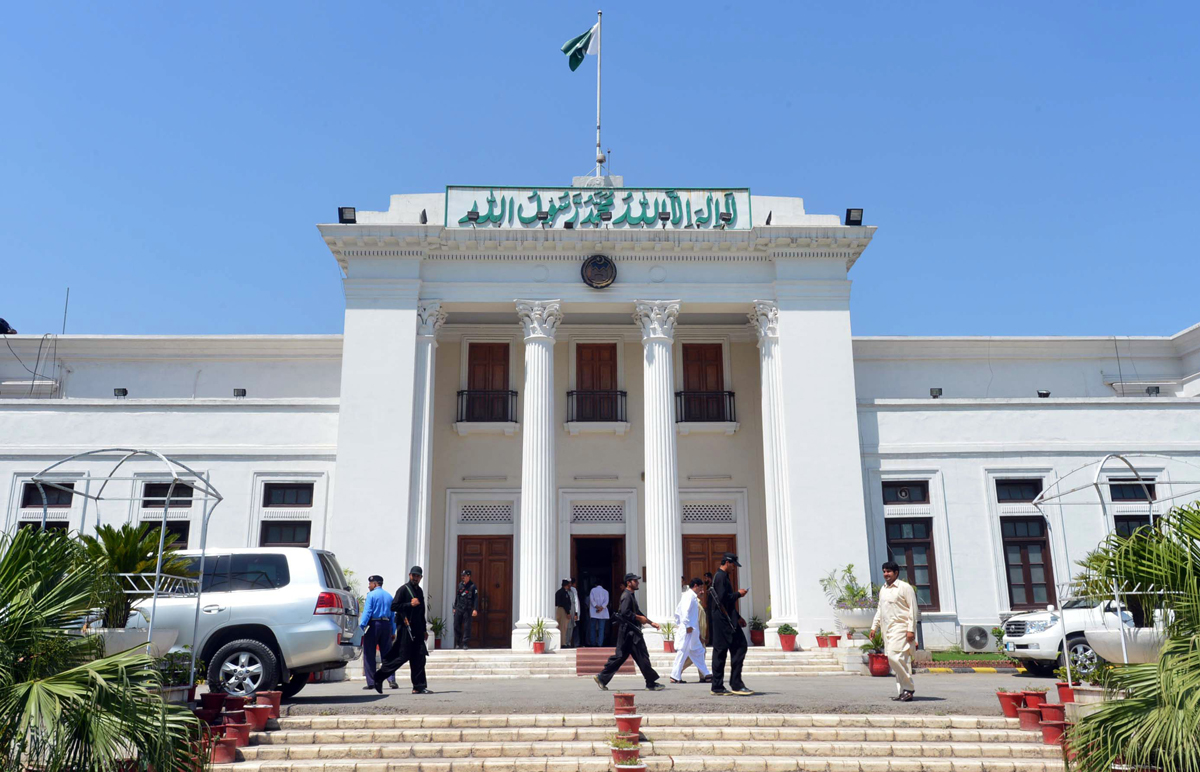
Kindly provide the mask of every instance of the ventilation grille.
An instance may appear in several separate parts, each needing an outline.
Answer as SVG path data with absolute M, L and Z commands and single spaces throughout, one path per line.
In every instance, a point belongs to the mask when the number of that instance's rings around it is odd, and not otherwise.
M 682 507 L 682 522 L 687 523 L 730 523 L 735 522 L 734 511 L 732 504 L 726 503 L 685 503 Z
M 484 503 L 480 504 L 473 503 L 461 505 L 459 523 L 513 523 L 513 503 Z
M 283 520 L 287 521 L 298 520 L 312 520 L 312 509 L 304 508 L 286 507 L 288 508 L 266 508 L 261 510 L 260 514 L 262 520 Z
M 572 504 L 571 517 L 571 523 L 624 523 L 624 504 L 619 503 L 578 503 Z
M 141 521 L 151 521 L 156 522 L 162 520 L 163 511 L 160 507 L 159 509 L 141 509 Z M 167 521 L 185 521 L 190 520 L 190 512 L 186 510 L 173 509 L 168 511 L 167 516 Z
M 38 508 L 27 508 L 19 510 L 18 520 L 21 522 L 41 522 L 43 511 L 39 506 Z M 71 508 L 49 508 L 46 512 L 46 516 L 47 522 L 60 521 L 69 521 L 71 514 Z

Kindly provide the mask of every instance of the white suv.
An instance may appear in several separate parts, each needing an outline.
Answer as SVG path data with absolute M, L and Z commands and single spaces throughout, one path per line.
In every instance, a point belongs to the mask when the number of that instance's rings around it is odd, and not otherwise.
M 1073 675 L 1087 676 L 1102 661 L 1095 653 L 1084 634 L 1088 619 L 1097 603 L 1082 598 L 1064 602 L 1060 610 L 1023 613 L 1009 618 L 1004 624 L 1005 633 L 1002 642 L 1004 652 L 1019 661 L 1031 674 L 1049 676 L 1057 668 L 1066 665 L 1062 655 L 1063 622 L 1065 621 L 1067 649 L 1070 653 Z
M 208 688 L 244 696 L 279 686 L 287 698 L 296 695 L 308 681 L 309 674 L 343 667 L 360 655 L 361 632 L 358 626 L 358 604 L 333 553 L 310 548 L 249 548 L 241 549 L 215 549 L 205 554 L 197 628 L 196 596 L 159 596 L 154 627 L 179 631 L 174 651 L 192 643 L 194 629 L 197 657 L 206 663 Z M 151 601 L 140 601 L 126 627 L 147 627 Z M 192 559 L 193 570 L 199 562 L 198 551 L 180 551 L 181 556 Z

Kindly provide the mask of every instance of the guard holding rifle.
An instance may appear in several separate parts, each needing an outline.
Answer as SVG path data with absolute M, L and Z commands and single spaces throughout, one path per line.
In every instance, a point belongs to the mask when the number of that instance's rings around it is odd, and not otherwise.
M 647 690 L 654 691 L 664 690 L 664 686 L 658 683 L 658 675 L 651 665 L 649 654 L 642 633 L 642 625 L 647 624 L 658 630 L 660 626 L 643 615 L 634 593 L 638 589 L 641 577 L 632 573 L 625 575 L 625 588 L 622 594 L 616 619 L 618 626 L 616 649 L 600 673 L 593 678 L 601 690 L 607 690 L 607 684 L 631 655 L 647 683 Z
M 464 569 L 461 573 L 461 580 L 457 586 L 453 609 L 454 649 L 468 649 L 472 619 L 477 616 L 478 598 L 478 588 L 472 580 L 472 572 L 468 569 Z
M 374 676 L 375 690 L 382 695 L 382 681 L 392 676 L 406 663 L 410 665 L 410 676 L 414 694 L 431 694 L 427 687 L 425 668 L 427 653 L 425 640 L 427 635 L 424 593 L 419 586 L 424 573 L 420 566 L 413 566 L 410 570 L 410 581 L 397 590 L 392 602 L 392 609 L 396 614 L 397 636 L 381 668 Z
M 747 594 L 747 589 L 737 589 L 728 572 L 730 566 L 742 567 L 736 554 L 727 552 L 722 557 L 719 569 L 715 574 L 709 591 L 712 602 L 712 616 L 709 621 L 713 644 L 712 665 L 712 694 L 717 695 L 751 695 L 755 693 L 746 687 L 742 679 L 742 669 L 748 646 L 743 630 L 746 625 L 737 608 L 736 601 Z M 727 690 L 724 685 L 725 661 L 731 654 L 730 681 L 731 690 Z

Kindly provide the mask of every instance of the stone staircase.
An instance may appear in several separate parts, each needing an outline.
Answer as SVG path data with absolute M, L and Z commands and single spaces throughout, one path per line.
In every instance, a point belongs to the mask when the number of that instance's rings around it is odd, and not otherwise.
M 1015 718 L 909 715 L 901 716 L 763 714 L 648 714 L 642 722 L 641 755 L 649 770 L 707 771 L 800 772 L 1046 772 L 1064 769 L 1060 747 L 1042 745 L 1039 733 L 1021 731 Z M 233 772 L 603 772 L 613 767 L 607 739 L 615 733 L 614 717 L 608 714 L 526 715 L 426 715 L 283 717 L 278 731 L 252 734 L 250 745 L 239 750 L 239 762 L 213 768 Z

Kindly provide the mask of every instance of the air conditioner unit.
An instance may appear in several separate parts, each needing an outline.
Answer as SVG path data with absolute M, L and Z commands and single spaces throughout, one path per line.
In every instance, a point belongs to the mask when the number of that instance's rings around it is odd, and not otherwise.
M 994 648 L 994 640 L 992 635 L 990 629 L 980 626 L 962 627 L 962 646 L 965 651 L 975 652 L 993 650 Z

